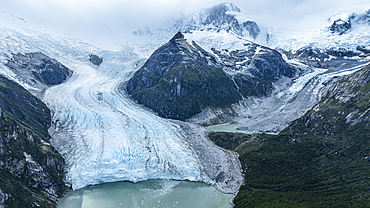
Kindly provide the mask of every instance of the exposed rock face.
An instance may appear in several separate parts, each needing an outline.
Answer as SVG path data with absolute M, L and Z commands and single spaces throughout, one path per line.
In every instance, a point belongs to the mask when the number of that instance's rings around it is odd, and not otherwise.
M 305 46 L 307 47 L 300 48 L 295 54 L 295 58 L 299 59 L 297 60 L 302 60 L 305 64 L 309 66 L 313 66 L 319 68 L 328 68 L 328 63 L 327 65 L 326 60 L 330 58 L 330 57 L 327 53 L 323 52 L 318 48 L 313 46 Z
M 335 20 L 332 25 L 331 25 L 329 29 L 330 29 L 331 32 L 336 33 L 340 35 L 344 34 L 346 32 L 350 29 L 351 29 L 351 23 L 349 20 L 348 22 L 340 19 L 336 20 Z
M 102 58 L 98 56 L 93 54 L 89 54 L 89 58 L 90 56 L 89 61 L 93 64 L 98 66 L 103 62 L 103 58 Z
M 356 50 L 361 52 L 364 53 L 365 57 L 368 55 L 370 55 L 370 49 L 364 46 L 357 46 Z
M 353 13 L 342 13 L 334 16 L 328 19 L 329 22 L 332 22 L 328 29 L 333 33 L 341 35 L 345 33 L 350 30 L 357 25 L 370 25 L 370 10 L 368 10 L 364 13 L 359 14 Z
M 252 38 L 256 39 L 260 32 L 260 30 L 256 22 L 252 21 L 245 21 L 247 22 L 243 22 L 243 27 L 244 27 L 246 31 L 248 31 L 250 37 L 254 37 Z
M 22 54 L 21 53 L 13 54 L 13 57 L 8 59 L 8 61 L 5 65 L 16 74 L 22 78 L 24 82 L 25 82 L 31 86 L 38 89 L 42 91 L 51 86 L 59 84 L 65 81 L 72 75 L 72 71 L 60 63 L 56 60 L 49 57 L 39 52 L 34 53 Z
M 226 71 L 233 75 L 233 79 L 239 88 L 239 92 L 245 97 L 254 96 L 267 96 L 273 89 L 273 83 L 283 76 L 292 78 L 295 75 L 296 69 L 287 64 L 280 53 L 275 50 L 266 47 L 251 43 L 245 45 L 245 49 L 241 50 L 230 51 L 226 50 L 222 51 L 212 50 L 217 57 L 223 62 L 225 71 Z
M 139 69 L 128 83 L 126 88 L 129 94 L 141 104 L 152 109 L 163 117 L 184 120 L 189 118 L 194 115 L 200 113 L 205 107 L 224 107 L 237 102 L 242 99 L 235 85 L 228 75 L 222 70 L 220 65 L 217 64 L 215 57 L 204 50 L 194 43 L 189 44 L 184 38 L 183 34 L 177 33 L 170 41 L 156 50 L 143 66 Z
M 20 86 L 0 76 L 0 167 L 0 203 L 6 207 L 56 207 L 56 201 L 69 189 L 64 180 L 64 172 L 65 164 L 64 160 L 61 156 L 49 143 L 50 137 L 48 134 L 48 129 L 51 120 L 50 115 L 50 111 L 43 103 Z
M 360 58 L 362 57 L 366 57 L 369 51 L 366 47 L 362 46 L 358 46 L 356 51 L 349 50 L 344 48 L 333 48 L 323 49 L 319 48 L 314 45 L 309 45 L 304 47 L 303 47 L 294 52 L 291 51 L 287 52 L 288 51 L 282 52 L 290 59 L 294 59 L 299 61 L 309 66 L 319 68 L 323 68 L 338 67 L 344 64 L 343 63 L 345 58 L 351 58 L 356 57 Z M 347 60 L 344 62 L 356 62 L 356 60 Z M 357 59 L 360 60 L 362 59 Z
M 199 13 L 193 14 L 192 16 L 181 19 L 175 23 L 175 30 L 183 32 L 190 32 L 193 30 L 211 30 L 215 31 L 224 30 L 228 32 L 232 32 L 240 36 L 249 36 L 256 39 L 260 32 L 258 25 L 254 21 L 246 19 L 238 19 L 237 17 L 238 15 L 245 16 L 238 7 L 231 3 L 222 3 L 209 8 L 202 9 Z

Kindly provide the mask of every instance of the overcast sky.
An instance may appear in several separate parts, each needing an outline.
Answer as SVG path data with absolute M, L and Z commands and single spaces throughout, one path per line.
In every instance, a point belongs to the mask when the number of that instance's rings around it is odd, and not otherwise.
M 209 7 L 226 1 L 212 0 L 0 0 L 0 7 L 33 22 L 40 24 L 44 24 L 69 33 L 80 34 L 84 35 L 98 31 L 120 31 L 120 29 L 127 27 L 135 27 L 139 25 L 152 25 L 157 24 L 170 17 L 174 17 L 182 13 L 192 13 L 198 11 L 203 7 Z M 264 27 L 287 28 L 321 28 L 326 24 L 326 20 L 331 16 L 342 11 L 349 11 L 358 13 L 362 13 L 370 8 L 370 0 L 231 0 L 227 2 L 235 3 L 244 13 L 248 13 L 259 25 Z

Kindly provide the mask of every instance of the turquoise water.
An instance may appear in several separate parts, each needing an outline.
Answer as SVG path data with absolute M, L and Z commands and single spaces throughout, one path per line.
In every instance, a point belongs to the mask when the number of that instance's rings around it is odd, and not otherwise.
M 240 130 L 236 129 L 241 125 L 237 124 L 221 124 L 219 125 L 215 125 L 207 127 L 205 128 L 209 131 L 219 132 L 223 132 L 240 133 L 245 133 L 249 134 L 254 132 L 244 130 Z
M 154 208 L 178 207 L 185 208 L 231 208 L 230 200 L 235 196 L 231 194 L 224 194 L 218 191 L 213 187 L 197 182 L 158 180 L 150 180 L 136 183 L 126 182 L 107 183 L 98 185 L 67 193 L 65 197 L 59 201 L 59 208 L 114 208 L 118 207 L 137 208 Z

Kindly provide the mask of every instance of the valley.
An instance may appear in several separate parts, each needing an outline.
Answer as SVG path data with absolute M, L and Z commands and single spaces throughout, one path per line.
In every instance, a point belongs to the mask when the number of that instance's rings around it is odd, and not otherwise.
M 369 44 L 364 39 L 369 35 L 363 28 L 368 28 L 369 12 L 340 16 L 354 22 L 342 31 L 335 15 L 326 29 L 311 34 L 311 39 L 288 35 L 283 37 L 279 32 L 261 27 L 234 4 L 223 3 L 171 21 L 166 28 L 154 28 L 138 29 L 122 35 L 116 40 L 123 46 L 119 51 L 104 49 L 77 38 L 32 24 L 4 10 L 0 10 L 0 18 L 4 23 L 0 28 L 0 74 L 31 95 L 16 97 L 26 109 L 35 107 L 34 102 L 45 103 L 45 108 L 34 108 L 48 118 L 42 125 L 31 125 L 38 112 L 30 111 L 24 112 L 16 105 L 6 102 L 9 89 L 18 92 L 18 88 L 8 89 L 0 88 L 0 100 L 3 124 L 0 145 L 0 166 L 7 160 L 32 169 L 22 175 L 13 171 L 1 173 L 0 188 L 0 207 L 11 207 L 20 196 L 14 194 L 4 181 L 9 178 L 19 182 L 18 187 L 28 193 L 29 186 L 20 177 L 29 177 L 37 182 L 39 176 L 33 173 L 44 169 L 52 172 L 50 180 L 59 186 L 29 195 L 24 204 L 45 207 L 72 207 L 115 206 L 151 207 L 172 206 L 186 202 L 178 195 L 185 194 L 190 200 L 203 199 L 190 206 L 211 207 L 249 207 L 280 206 L 312 207 L 369 206 L 368 183 L 369 96 Z M 18 159 L 10 158 L 12 144 L 4 151 L 3 145 L 11 138 L 17 143 L 16 131 L 9 132 L 5 117 L 11 117 L 27 135 L 16 151 Z M 39 168 L 32 158 L 50 154 L 49 147 L 61 165 L 55 170 L 46 165 Z M 35 134 L 39 139 L 32 144 L 42 153 L 31 152 L 26 145 L 32 140 L 29 134 Z M 121 193 L 125 198 L 103 199 L 107 193 Z M 5 81 L 0 83 L 0 87 L 11 86 Z M 65 198 L 60 198 L 70 189 Z M 334 45 L 336 39 L 341 43 Z

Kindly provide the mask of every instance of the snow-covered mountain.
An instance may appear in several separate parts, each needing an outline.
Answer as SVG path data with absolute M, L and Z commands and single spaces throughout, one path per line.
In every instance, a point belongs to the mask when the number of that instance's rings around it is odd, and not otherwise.
M 299 31 L 289 30 L 274 30 L 272 27 L 270 33 L 271 40 L 270 38 L 269 46 L 275 48 L 294 52 L 304 47 L 311 45 L 323 50 L 344 50 L 360 53 L 357 55 L 363 55 L 368 56 L 362 51 L 357 49 L 359 47 L 369 49 L 370 45 L 370 38 L 369 40 L 370 32 L 370 10 L 366 11 L 366 12 L 359 14 L 348 12 L 342 12 L 327 19 L 327 26 L 319 30 L 303 33 Z
M 189 14 L 183 14 L 180 16 L 169 19 L 159 26 L 155 27 L 146 26 L 138 28 L 120 39 L 121 44 L 132 47 L 141 54 L 148 57 L 157 48 L 162 44 L 158 45 L 159 41 L 165 42 L 178 32 L 182 32 L 189 41 L 194 41 L 202 47 L 209 51 L 213 48 L 220 50 L 225 49 L 239 49 L 243 48 L 243 44 L 247 42 L 252 42 L 267 46 L 269 36 L 265 28 L 260 28 L 258 25 L 249 14 L 245 13 L 235 5 L 231 3 L 222 3 L 208 8 L 199 9 L 199 11 Z
M 0 28 L 0 73 L 23 86 L 40 98 L 52 111 L 52 125 L 49 130 L 52 145 L 60 152 L 65 159 L 68 166 L 67 182 L 72 184 L 73 189 L 79 189 L 91 184 L 118 181 L 138 181 L 152 179 L 168 179 L 202 181 L 211 184 L 227 193 L 236 193 L 242 183 L 242 176 L 240 170 L 240 164 L 235 153 L 221 149 L 207 139 L 203 127 L 189 127 L 185 124 L 180 125 L 159 117 L 135 103 L 125 94 L 117 90 L 119 85 L 126 82 L 143 63 L 144 57 L 134 53 L 134 49 L 128 47 L 120 51 L 110 51 L 101 49 L 78 39 L 37 26 L 1 9 L 0 16 L 2 24 Z M 64 83 L 53 86 L 47 86 L 31 85 L 23 75 L 19 74 L 20 70 L 13 70 L 6 66 L 9 61 L 14 65 L 21 65 L 24 57 L 25 69 L 35 70 L 39 65 L 39 60 L 34 64 L 27 64 L 34 53 L 41 53 L 58 61 L 73 72 L 72 76 Z M 98 66 L 90 62 L 91 54 L 95 54 L 105 60 Z M 13 54 L 20 54 L 20 62 L 12 62 Z M 192 139 L 183 128 L 192 129 Z
M 188 15 L 174 21 L 174 25 L 168 30 L 190 33 L 193 31 L 210 31 L 217 32 L 224 31 L 235 34 L 239 36 L 253 38 L 251 39 L 256 39 L 260 32 L 260 30 L 256 22 L 251 19 L 248 14 L 242 13 L 240 9 L 235 5 L 231 3 L 222 3 L 209 8 L 205 8 L 198 12 Z
M 223 3 L 171 21 L 163 28 L 148 28 L 133 30 L 116 38 L 121 45 L 121 51 L 113 51 L 100 48 L 74 37 L 48 30 L 0 9 L 0 73 L 19 84 L 40 98 L 52 111 L 52 127 L 48 130 L 52 138 L 51 142 L 65 158 L 68 165 L 68 181 L 76 189 L 92 184 L 124 180 L 135 181 L 154 179 L 169 179 L 203 181 L 214 185 L 225 192 L 236 193 L 243 181 L 237 154 L 220 148 L 208 140 L 206 130 L 197 124 L 209 124 L 230 122 L 242 130 L 272 132 L 277 133 L 295 119 L 301 116 L 321 98 L 320 90 L 330 78 L 352 73 L 369 61 L 370 44 L 369 11 L 364 14 L 353 14 L 330 18 L 327 28 L 310 33 L 297 35 L 296 31 L 280 31 L 262 28 L 233 4 Z M 144 64 L 151 53 L 169 40 L 177 31 L 184 31 L 182 42 L 193 42 L 197 44 L 181 44 L 191 51 L 197 51 L 196 46 L 202 47 L 208 55 L 216 60 L 229 77 L 235 78 L 237 73 L 243 73 L 243 78 L 233 80 L 249 97 L 234 105 L 224 108 L 206 108 L 186 122 L 173 121 L 159 117 L 147 109 L 132 101 L 130 96 L 123 89 L 129 80 Z M 44 54 L 52 60 L 56 60 L 74 72 L 71 77 L 68 72 L 68 80 L 55 86 L 34 85 L 16 70 L 8 66 L 15 54 L 20 54 L 21 61 L 12 64 L 22 66 L 27 54 Z M 254 79 L 263 88 L 268 88 L 267 93 L 249 95 L 248 78 Z M 100 65 L 89 62 L 93 54 L 103 61 Z M 276 74 L 276 79 L 266 80 L 260 78 Z M 29 64 L 31 68 L 39 64 Z M 284 55 L 273 49 L 279 49 Z M 173 88 L 173 93 L 177 92 L 177 88 Z

